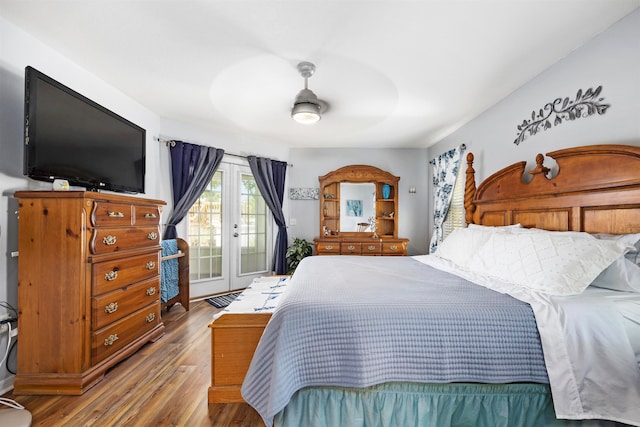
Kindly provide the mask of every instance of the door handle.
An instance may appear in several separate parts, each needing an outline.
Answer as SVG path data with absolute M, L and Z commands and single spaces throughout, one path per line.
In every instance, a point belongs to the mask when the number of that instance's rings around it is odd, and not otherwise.
M 237 237 L 240 235 L 236 232 L 234 232 L 233 235 L 233 237 Z

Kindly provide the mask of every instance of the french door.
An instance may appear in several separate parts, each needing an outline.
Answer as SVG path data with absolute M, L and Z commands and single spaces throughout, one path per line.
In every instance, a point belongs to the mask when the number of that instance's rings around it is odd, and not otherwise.
M 273 217 L 260 193 L 248 165 L 221 163 L 210 183 L 199 199 L 191 208 L 188 217 L 188 241 L 190 245 L 190 298 L 197 298 L 244 288 L 255 278 L 265 274 L 270 271 L 272 252 Z

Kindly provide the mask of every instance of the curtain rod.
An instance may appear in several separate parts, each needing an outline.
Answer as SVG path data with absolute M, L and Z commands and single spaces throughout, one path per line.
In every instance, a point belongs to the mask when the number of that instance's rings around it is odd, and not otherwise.
M 168 140 L 162 139 L 159 137 L 154 137 L 154 141 L 155 140 L 160 143 L 164 143 L 167 146 L 175 146 L 175 140 Z M 238 154 L 230 153 L 225 150 L 224 155 L 227 155 L 239 158 L 248 159 L 249 156 L 240 155 Z M 289 167 L 293 167 L 293 164 L 289 163 L 287 163 L 288 168 Z

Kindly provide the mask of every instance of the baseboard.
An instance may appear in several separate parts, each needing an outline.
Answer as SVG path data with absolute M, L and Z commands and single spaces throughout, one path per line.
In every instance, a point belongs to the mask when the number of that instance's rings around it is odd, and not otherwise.
M 16 375 L 10 374 L 8 376 L 1 380 L 0 381 L 0 395 L 3 395 L 7 393 L 13 389 L 13 385 L 15 376 Z

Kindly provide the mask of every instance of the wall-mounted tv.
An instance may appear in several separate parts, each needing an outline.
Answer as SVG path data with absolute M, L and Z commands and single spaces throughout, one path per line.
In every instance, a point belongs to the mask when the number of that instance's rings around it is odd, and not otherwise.
M 25 70 L 24 175 L 37 180 L 50 181 L 63 178 L 71 185 L 84 187 L 91 191 L 104 190 L 133 193 L 144 193 L 146 130 L 138 126 L 28 65 Z

